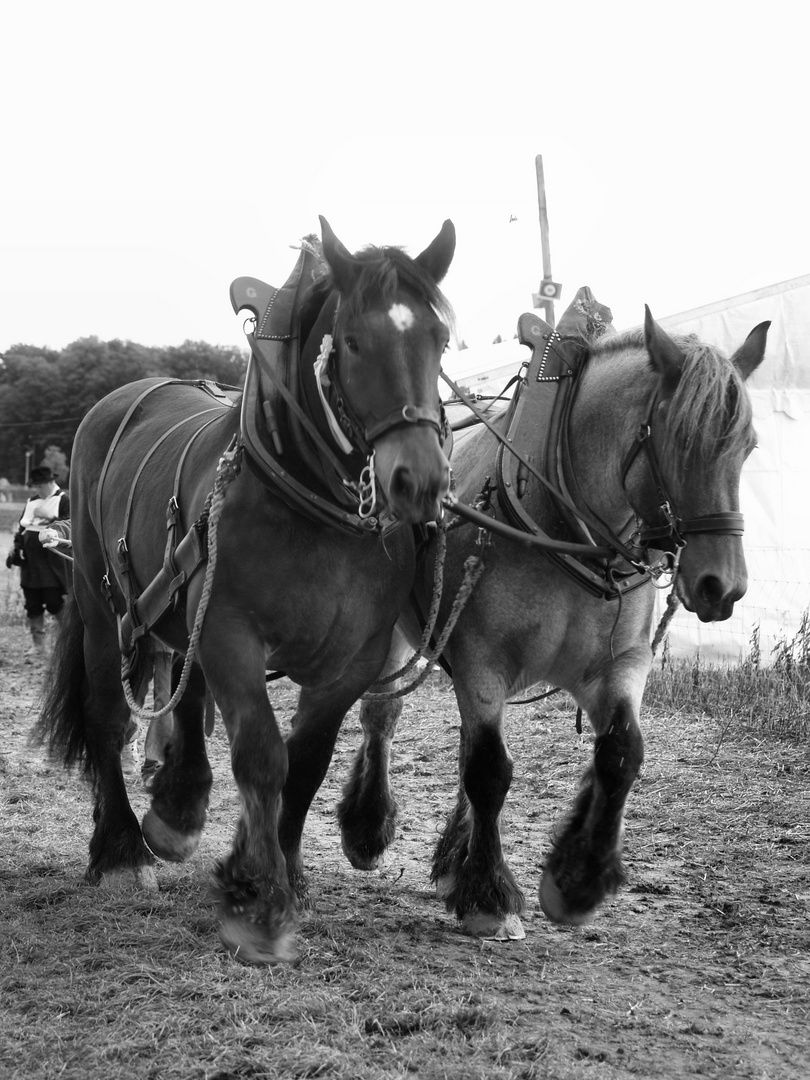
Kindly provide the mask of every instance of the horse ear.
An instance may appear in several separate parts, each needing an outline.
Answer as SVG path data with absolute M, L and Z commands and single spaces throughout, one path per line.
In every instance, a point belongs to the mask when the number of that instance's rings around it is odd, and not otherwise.
M 649 307 L 645 304 L 645 314 L 644 329 L 645 343 L 652 365 L 663 380 L 666 393 L 670 395 L 675 389 L 680 379 L 684 356 L 672 338 L 656 323 L 651 314 Z
M 326 219 L 319 215 L 322 233 L 323 247 L 323 254 L 330 268 L 334 282 L 341 294 L 347 295 L 351 292 L 360 271 L 356 260 L 337 237 Z
M 438 285 L 445 277 L 453 258 L 456 242 L 456 235 L 455 228 L 451 220 L 446 219 L 439 233 L 430 244 L 414 261 L 429 274 Z
M 764 321 L 756 326 L 749 334 L 743 344 L 733 355 L 731 359 L 743 379 L 747 379 L 763 360 L 765 351 L 768 330 L 770 326 L 770 321 Z

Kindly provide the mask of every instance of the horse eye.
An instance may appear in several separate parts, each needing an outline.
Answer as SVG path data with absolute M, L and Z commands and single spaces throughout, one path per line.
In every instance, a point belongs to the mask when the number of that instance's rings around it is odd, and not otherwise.
M 352 335 L 346 335 L 344 338 L 344 344 L 348 350 L 353 353 L 359 353 L 359 345 L 357 339 Z

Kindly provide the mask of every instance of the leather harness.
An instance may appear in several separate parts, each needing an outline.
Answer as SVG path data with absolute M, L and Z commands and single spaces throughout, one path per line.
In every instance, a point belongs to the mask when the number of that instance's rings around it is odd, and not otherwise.
M 699 533 L 743 535 L 743 515 L 735 511 L 724 511 L 684 521 L 674 513 L 652 439 L 653 418 L 658 397 L 654 391 L 636 437 L 622 464 L 622 484 L 639 454 L 645 455 L 656 487 L 657 505 L 664 524 L 640 527 L 633 517 L 618 534 L 584 507 L 576 505 L 566 483 L 564 467 L 569 458 L 569 422 L 581 374 L 588 357 L 588 338 L 581 335 L 561 335 L 533 313 L 526 313 L 518 321 L 518 340 L 532 348 L 532 357 L 519 381 L 505 418 L 505 435 L 495 428 L 450 379 L 444 380 L 500 442 L 496 457 L 497 497 L 506 522 L 490 516 L 492 490 L 488 480 L 471 509 L 450 496 L 445 502 L 448 509 L 483 529 L 533 546 L 592 594 L 613 600 L 646 583 L 663 568 L 646 562 L 649 549 L 670 555 L 673 567 L 687 535 Z M 559 517 L 561 526 L 573 539 L 552 538 L 535 522 L 522 503 L 530 474 L 544 486 Z M 588 288 L 579 292 L 577 303 L 595 304 Z M 537 432 L 547 431 L 545 446 L 537 453 Z
M 305 240 L 295 266 L 285 285 L 277 289 L 251 276 L 235 279 L 229 293 L 235 312 L 247 307 L 254 315 L 254 328 L 247 335 L 251 349 L 241 400 L 239 388 L 164 378 L 145 388 L 129 406 L 113 437 L 100 474 L 96 500 L 96 517 L 105 566 L 101 589 L 118 620 L 121 652 L 127 657 L 140 639 L 155 627 L 176 603 L 180 591 L 207 558 L 207 507 L 178 543 L 181 473 L 191 447 L 204 430 L 228 409 L 240 404 L 240 429 L 233 448 L 262 482 L 295 511 L 318 523 L 358 536 L 371 534 L 383 538 L 402 525 L 386 508 L 372 515 L 374 499 L 363 485 L 374 464 L 363 467 L 363 454 L 373 454 L 373 441 L 395 427 L 416 423 L 435 426 L 447 454 L 453 438 L 443 412 L 417 403 L 399 406 L 365 429 L 354 416 L 340 384 L 333 349 L 323 355 L 329 383 L 329 405 L 353 445 L 347 454 L 338 446 L 325 413 L 312 364 L 301 364 L 301 305 L 303 292 L 324 270 L 319 253 Z M 164 432 L 143 458 L 133 475 L 117 550 L 116 576 L 124 597 L 123 613 L 112 585 L 111 560 L 102 532 L 104 484 L 113 456 L 133 415 L 149 396 L 170 385 L 190 385 L 205 391 L 217 404 L 185 417 Z M 191 422 L 197 423 L 179 458 L 167 511 L 167 537 L 162 569 L 141 592 L 132 572 L 127 536 L 136 485 L 147 464 L 169 436 Z M 309 333 L 331 340 L 324 330 L 334 331 L 339 301 L 335 293 L 328 296 Z

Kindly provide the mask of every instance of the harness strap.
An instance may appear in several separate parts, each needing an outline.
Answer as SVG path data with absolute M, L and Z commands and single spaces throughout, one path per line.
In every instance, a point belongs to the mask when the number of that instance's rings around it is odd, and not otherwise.
M 270 451 L 263 442 L 258 418 L 258 379 L 253 382 L 254 390 L 249 390 L 247 378 L 242 408 L 241 431 L 249 464 L 257 476 L 294 509 L 320 524 L 339 528 L 354 535 L 360 535 L 377 530 L 378 519 L 364 519 L 317 494 L 295 477 Z M 269 373 L 270 365 L 262 365 L 262 372 L 279 392 L 285 403 L 296 400 L 281 381 Z M 313 439 L 322 439 L 312 425 Z M 390 519 L 392 528 L 401 524 Z M 253 352 L 251 362 L 257 362 Z M 296 401 L 295 407 L 301 410 Z M 307 416 L 306 423 L 311 424 Z
M 652 437 L 652 418 L 658 398 L 657 387 L 650 398 L 646 421 L 641 424 L 633 444 L 625 456 L 622 468 L 621 481 L 624 486 L 630 470 L 640 452 L 644 452 L 656 489 L 659 510 L 665 520 L 665 524 L 638 529 L 636 535 L 640 544 L 675 554 L 686 543 L 684 535 L 706 533 L 740 536 L 744 535 L 744 516 L 736 511 L 721 511 L 693 519 L 681 519 L 677 517 L 666 493 L 666 484 Z
M 165 562 L 156 576 L 138 597 L 134 599 L 121 619 L 119 629 L 119 642 L 122 652 L 128 654 L 142 636 L 149 632 L 174 605 L 178 590 L 190 580 L 193 574 L 207 558 L 207 546 L 205 534 L 195 523 L 177 546 L 173 554 L 172 564 Z
M 171 379 L 163 379 L 147 388 L 132 402 L 121 421 L 111 442 L 100 473 L 96 496 L 96 525 L 105 565 L 105 574 L 102 580 L 102 590 L 116 615 L 117 609 L 112 592 L 110 577 L 110 560 L 104 537 L 102 523 L 102 497 L 106 475 L 112 459 L 113 454 L 130 419 L 143 400 L 160 387 L 176 381 Z
M 388 533 L 400 525 L 389 513 L 363 519 L 356 511 L 359 501 L 356 481 L 296 395 L 300 373 L 300 292 L 307 277 L 318 273 L 317 254 L 305 245 L 286 284 L 277 290 L 254 278 L 236 278 L 231 287 L 231 301 L 236 312 L 245 308 L 253 312 L 256 322 L 254 332 L 247 334 L 251 349 L 242 403 L 240 428 L 247 461 L 255 475 L 292 509 L 320 525 L 325 525 L 355 535 Z M 293 473 L 287 462 L 300 474 L 302 467 L 316 469 L 318 459 L 322 465 L 318 480 L 331 492 L 333 500 L 324 497 Z M 294 454 L 285 454 L 283 435 L 293 440 L 296 423 L 300 431 Z M 283 428 L 275 407 L 282 402 L 287 414 L 287 431 Z M 331 301 L 327 300 L 318 319 L 334 317 Z M 308 439 L 316 453 L 303 445 L 302 438 Z M 305 405 L 310 404 L 304 392 L 302 399 Z
M 131 613 L 138 589 L 132 570 L 127 540 L 131 513 L 138 481 L 150 459 L 165 441 L 177 430 L 185 424 L 213 411 L 217 414 L 208 423 L 213 422 L 222 412 L 222 407 L 214 407 L 184 418 L 166 431 L 149 450 L 142 460 L 132 479 L 125 511 L 122 532 L 117 545 L 119 569 L 124 587 L 127 611 Z M 179 509 L 176 498 L 176 487 L 179 477 L 179 472 L 189 448 L 198 435 L 209 424 L 205 424 L 192 435 L 182 455 L 175 482 L 175 491 L 170 502 L 170 537 L 174 537 L 176 531 L 177 513 Z M 170 546 L 173 551 L 174 544 L 170 542 L 167 546 L 163 561 L 171 558 Z
M 166 516 L 167 532 L 167 540 L 164 552 L 164 563 L 169 565 L 176 570 L 175 553 L 177 546 L 177 533 L 180 520 L 180 486 L 183 467 L 195 440 L 219 417 L 215 415 L 196 430 L 186 444 L 179 458 L 175 472 L 172 495 L 167 504 Z
M 400 427 L 412 424 L 419 424 L 434 427 L 441 441 L 442 435 L 442 429 L 440 413 L 435 407 L 424 405 L 407 404 L 393 410 L 383 419 L 365 430 L 365 439 L 370 444 L 382 434 Z
M 502 523 L 457 501 L 452 495 L 445 498 L 445 506 L 474 524 L 515 541 L 535 547 L 570 574 L 577 582 L 595 595 L 612 599 L 649 581 L 649 569 L 620 538 L 575 505 L 572 500 L 543 475 L 514 444 L 527 399 L 524 394 L 526 387 L 569 379 L 574 373 L 575 360 L 559 350 L 550 351 L 550 339 L 555 332 L 534 314 L 524 314 L 518 322 L 519 340 L 533 348 L 533 357 L 526 375 L 521 379 L 507 414 L 507 430 L 505 436 L 472 403 L 466 394 L 442 372 L 442 377 L 459 398 L 500 442 L 496 458 L 499 502 L 509 523 Z M 551 538 L 525 510 L 517 497 L 519 482 L 515 462 L 521 463 L 524 477 L 534 476 L 552 496 L 558 508 L 565 507 L 572 520 L 580 522 L 580 541 L 562 541 Z M 618 555 L 632 567 L 631 573 L 620 575 L 609 564 L 599 573 L 580 560 L 612 563 Z M 607 532 L 607 544 L 595 544 L 585 526 L 599 533 Z M 527 434 L 536 440 L 536 424 L 533 416 L 532 430 Z M 546 408 L 554 403 L 546 400 Z
M 103 523 L 103 488 L 113 455 L 131 418 L 147 396 L 168 385 L 192 386 L 209 394 L 218 404 L 211 409 L 202 410 L 174 424 L 145 454 L 132 479 L 125 510 L 122 534 L 117 543 L 118 579 L 124 596 L 126 628 L 124 635 L 119 627 L 120 644 L 129 653 L 136 641 L 154 625 L 159 615 L 144 622 L 138 616 L 138 586 L 132 571 L 127 538 L 136 487 L 145 467 L 156 451 L 170 435 L 183 425 L 213 411 L 215 414 L 192 434 L 180 456 L 175 475 L 174 492 L 167 510 L 169 538 L 164 556 L 164 566 L 158 578 L 170 573 L 172 580 L 178 576 L 174 561 L 174 539 L 179 511 L 177 497 L 182 467 L 191 446 L 202 431 L 224 414 L 225 407 L 233 407 L 233 401 L 224 388 L 216 386 L 208 381 L 163 379 L 144 390 L 131 404 L 118 427 L 107 453 L 100 475 L 96 498 L 97 531 L 105 562 L 105 572 L 100 588 L 114 615 L 119 616 L 119 605 L 115 598 L 110 575 L 110 560 L 105 541 Z M 204 559 L 188 553 L 202 550 L 200 536 L 196 540 L 188 538 L 184 553 L 184 564 L 197 566 Z M 171 590 L 172 603 L 178 588 L 188 577 L 187 568 Z M 161 606 L 160 615 L 167 609 Z

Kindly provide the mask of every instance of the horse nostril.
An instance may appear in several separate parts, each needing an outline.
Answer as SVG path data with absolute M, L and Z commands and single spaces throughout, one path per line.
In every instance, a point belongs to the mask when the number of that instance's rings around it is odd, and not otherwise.
M 389 486 L 389 490 L 392 497 L 415 505 L 418 501 L 425 506 L 433 506 L 437 504 L 449 488 L 449 469 L 445 469 L 441 476 L 425 478 L 420 482 L 414 472 L 408 466 L 399 466 L 393 471 Z
M 701 600 L 708 605 L 716 605 L 723 601 L 726 595 L 726 591 L 720 579 L 713 575 L 706 575 L 700 579 L 697 592 Z
M 396 498 L 400 498 L 404 500 L 411 500 L 415 495 L 415 487 L 410 469 L 404 466 L 399 466 L 393 472 L 390 483 L 390 493 Z

